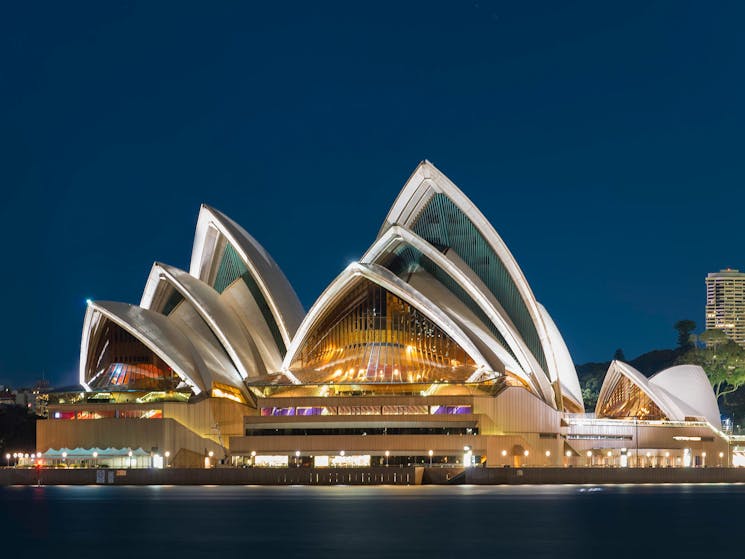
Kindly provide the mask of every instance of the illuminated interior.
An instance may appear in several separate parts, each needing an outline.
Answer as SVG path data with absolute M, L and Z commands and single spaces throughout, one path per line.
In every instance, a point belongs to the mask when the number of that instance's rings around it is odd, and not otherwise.
M 668 419 L 656 403 L 642 390 L 634 383 L 625 376 L 621 376 L 608 397 L 602 402 L 597 417 L 618 418 L 636 418 L 644 420 L 663 420 Z
M 362 279 L 344 298 L 326 312 L 310 332 L 291 366 L 292 371 L 316 371 L 325 373 L 313 381 L 320 382 L 349 383 L 427 383 L 457 373 L 457 377 L 465 379 L 476 369 L 476 365 L 463 349 L 432 321 L 406 302 L 370 281 Z
M 239 389 L 222 383 L 213 382 L 212 395 L 214 397 L 226 398 L 244 404 L 246 403 L 245 399 Z
M 101 331 L 96 340 L 89 348 L 88 370 L 86 374 L 90 388 L 97 391 L 126 391 L 130 390 L 149 391 L 157 390 L 162 391 L 174 390 L 180 384 L 180 379 L 167 363 L 156 355 L 139 340 L 113 322 L 106 319 L 101 326 Z

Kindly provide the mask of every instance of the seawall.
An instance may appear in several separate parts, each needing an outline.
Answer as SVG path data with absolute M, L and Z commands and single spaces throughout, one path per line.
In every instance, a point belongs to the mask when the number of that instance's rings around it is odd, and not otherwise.
M 92 484 L 113 485 L 417 485 L 422 483 L 423 468 L 392 468 L 245 468 L 183 469 L 179 468 L 157 469 L 5 469 L 0 470 L 0 485 L 88 485 Z
M 745 483 L 745 468 L 473 468 L 466 470 L 453 468 L 403 467 L 377 468 L 277 468 L 153 469 L 22 469 L 6 468 L 0 469 L 0 485 L 232 485 L 405 485 L 438 484 L 512 485 L 543 484 L 592 484 L 709 483 Z

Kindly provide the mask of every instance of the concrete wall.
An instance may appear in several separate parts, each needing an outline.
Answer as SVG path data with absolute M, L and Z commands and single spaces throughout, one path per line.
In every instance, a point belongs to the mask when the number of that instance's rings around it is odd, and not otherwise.
M 508 484 L 512 485 L 533 484 L 591 484 L 595 485 L 610 484 L 641 483 L 745 483 L 745 468 L 585 468 L 468 468 L 461 482 L 466 484 L 491 485 Z
M 173 456 L 181 449 L 187 449 L 201 453 L 212 450 L 218 457 L 222 457 L 223 449 L 211 440 L 200 437 L 173 419 L 135 419 L 107 418 L 95 420 L 40 420 L 36 422 L 37 436 L 37 449 L 43 451 L 50 449 L 71 448 L 136 448 L 140 447 L 149 452 L 154 446 L 161 452 L 170 451 Z
M 208 398 L 192 403 L 166 402 L 162 404 L 164 417 L 173 419 L 199 436 L 218 443 L 218 428 L 224 446 L 229 446 L 229 437 L 243 434 L 243 417 L 252 411 L 248 406 L 225 398 Z
M 559 413 L 527 390 L 519 387 L 511 387 L 506 389 L 495 398 L 488 397 L 474 398 L 474 414 L 482 414 L 483 419 L 480 426 L 480 433 L 485 435 L 498 434 L 529 433 L 558 433 L 561 429 L 561 418 Z
M 217 458 L 222 458 L 231 436 L 243 434 L 243 419 L 250 409 L 245 405 L 223 398 L 206 398 L 192 403 L 170 402 L 159 402 L 151 404 L 129 404 L 89 403 L 64 406 L 55 406 L 55 410 L 64 411 L 86 410 L 97 411 L 129 411 L 149 409 L 162 409 L 163 419 L 108 418 L 92 420 L 76 420 L 50 419 L 37 421 L 37 449 L 43 451 L 53 448 L 109 448 L 142 448 L 148 451 L 154 447 L 163 452 L 167 450 L 174 456 L 182 449 L 203 455 L 212 450 Z

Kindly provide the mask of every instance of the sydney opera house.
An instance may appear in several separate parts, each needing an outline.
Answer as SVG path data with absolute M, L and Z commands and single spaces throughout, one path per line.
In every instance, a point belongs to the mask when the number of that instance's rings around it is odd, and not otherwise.
M 49 403 L 50 419 L 38 422 L 38 446 L 50 460 L 105 461 L 111 466 L 140 465 L 203 466 L 218 463 L 258 466 L 359 466 L 406 463 L 501 466 L 582 466 L 586 465 L 657 466 L 714 465 L 730 459 L 713 392 L 701 368 L 683 364 L 648 378 L 623 362 L 611 363 L 595 410 L 586 410 L 572 358 L 556 324 L 535 295 L 507 246 L 475 205 L 442 173 L 426 160 L 417 167 L 396 199 L 371 247 L 327 287 L 306 313 L 278 264 L 244 228 L 217 210 L 203 205 L 198 216 L 189 272 L 155 262 L 138 305 L 105 301 L 89 301 L 81 339 L 79 391 L 54 394 Z

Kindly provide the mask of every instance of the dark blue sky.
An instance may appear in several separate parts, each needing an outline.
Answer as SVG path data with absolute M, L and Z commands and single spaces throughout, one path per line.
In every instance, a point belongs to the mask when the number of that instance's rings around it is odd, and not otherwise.
M 0 383 L 27 384 L 44 374 L 58 384 L 75 382 L 85 297 L 137 303 L 153 260 L 187 268 L 199 203 L 208 202 L 237 220 L 271 252 L 308 308 L 329 281 L 372 242 L 390 205 L 417 162 L 427 157 L 454 180 L 489 218 L 517 258 L 537 297 L 551 311 L 577 363 L 607 359 L 621 346 L 629 357 L 676 342 L 672 324 L 681 317 L 703 322 L 704 274 L 726 266 L 745 267 L 743 224 L 745 193 L 745 33 L 745 5 L 738 2 L 478 2 L 308 3 L 173 2 L 9 3 L 0 17 L 0 172 L 4 319 L 0 324 Z

